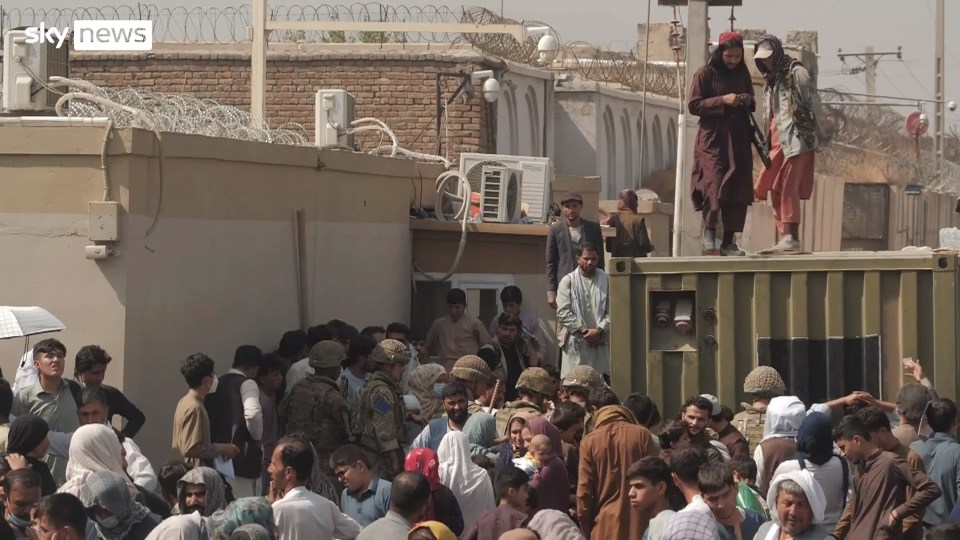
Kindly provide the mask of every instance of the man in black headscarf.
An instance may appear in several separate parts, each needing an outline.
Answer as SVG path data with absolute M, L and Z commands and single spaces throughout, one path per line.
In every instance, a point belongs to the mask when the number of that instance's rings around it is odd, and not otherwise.
M 24 414 L 19 416 L 11 423 L 8 436 L 7 449 L 8 453 L 23 455 L 36 473 L 40 476 L 42 483 L 42 495 L 46 496 L 56 492 L 57 487 L 49 468 L 42 458 L 46 455 L 49 444 L 47 437 L 49 430 L 47 422 L 39 416 L 34 414 Z

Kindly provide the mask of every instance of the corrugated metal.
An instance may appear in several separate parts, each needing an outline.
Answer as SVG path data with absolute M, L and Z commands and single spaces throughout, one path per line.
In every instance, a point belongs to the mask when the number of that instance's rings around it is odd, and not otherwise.
M 773 364 L 780 370 L 792 391 L 809 403 L 863 388 L 892 401 L 904 380 L 900 359 L 907 356 L 919 358 L 942 395 L 956 397 L 958 384 L 957 322 L 958 270 L 956 254 L 926 254 L 842 252 L 800 256 L 730 258 L 704 257 L 661 259 L 612 259 L 610 267 L 612 382 L 620 396 L 636 390 L 650 395 L 669 414 L 689 395 L 707 392 L 716 394 L 723 403 L 733 405 L 743 400 L 742 381 L 757 364 Z M 659 300 L 693 300 L 693 330 L 687 334 L 656 326 L 655 314 Z

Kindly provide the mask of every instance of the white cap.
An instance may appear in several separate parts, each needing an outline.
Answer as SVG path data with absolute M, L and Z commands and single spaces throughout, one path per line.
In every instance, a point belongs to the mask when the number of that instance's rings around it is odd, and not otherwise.
M 768 43 L 765 42 L 757 46 L 756 52 L 754 58 L 759 60 L 768 58 L 773 55 L 774 51 L 772 46 Z
M 721 404 L 718 398 L 713 395 L 707 394 L 702 394 L 701 397 L 705 398 L 710 402 L 712 406 L 711 417 L 718 416 L 721 412 Z
M 421 411 L 421 404 L 417 397 L 411 394 L 404 394 L 403 397 L 405 407 L 409 413 L 409 411 Z

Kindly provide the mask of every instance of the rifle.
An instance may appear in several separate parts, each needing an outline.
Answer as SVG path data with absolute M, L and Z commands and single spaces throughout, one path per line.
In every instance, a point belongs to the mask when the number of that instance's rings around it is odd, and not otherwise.
M 502 382 L 497 378 L 495 384 L 493 391 L 490 402 L 490 405 L 486 408 L 486 412 L 492 414 L 493 409 L 497 409 L 496 408 L 497 401 L 499 397 L 498 395 L 502 389 Z
M 764 136 L 753 114 L 748 109 L 742 108 L 747 117 L 751 130 L 753 144 L 762 162 L 767 169 L 770 169 L 772 164 L 766 144 Z

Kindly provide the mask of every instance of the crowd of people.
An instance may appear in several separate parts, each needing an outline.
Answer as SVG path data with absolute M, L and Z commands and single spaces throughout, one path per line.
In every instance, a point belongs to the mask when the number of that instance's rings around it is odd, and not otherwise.
M 252 344 L 237 347 L 231 370 L 218 376 L 214 360 L 201 353 L 190 355 L 180 366 L 187 391 L 175 408 L 170 460 L 155 470 L 132 439 L 147 423 L 141 411 L 118 390 L 102 383 L 111 358 L 100 346 L 86 346 L 77 351 L 73 379 L 64 378 L 67 348 L 55 338 L 37 342 L 12 386 L 0 378 L 0 432 L 4 432 L 0 473 L 4 510 L 0 538 L 116 540 L 339 539 L 495 540 L 504 539 L 788 540 L 960 538 L 960 444 L 956 443 L 957 405 L 937 395 L 918 362 L 912 364 L 917 382 L 904 386 L 891 404 L 862 391 L 810 406 L 789 393 L 779 372 L 760 365 L 744 379 L 743 392 L 753 398 L 736 414 L 711 394 L 690 396 L 676 413 L 663 418 L 658 405 L 645 395 L 616 396 L 603 373 L 583 362 L 562 373 L 543 361 L 543 336 L 524 330 L 521 291 L 508 287 L 501 296 L 506 311 L 491 323 L 494 336 L 466 311 L 464 291 L 451 290 L 449 311 L 422 339 L 401 323 L 359 330 L 341 320 L 283 334 L 276 352 L 266 354 Z

